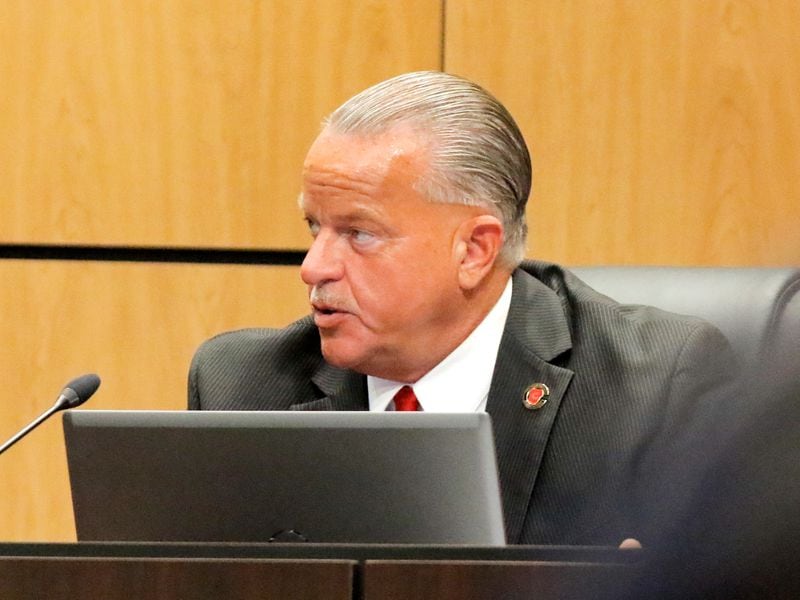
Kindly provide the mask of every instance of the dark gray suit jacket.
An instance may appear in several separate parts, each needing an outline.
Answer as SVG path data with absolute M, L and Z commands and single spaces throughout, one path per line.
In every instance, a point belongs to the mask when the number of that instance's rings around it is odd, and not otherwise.
M 720 332 L 700 319 L 674 315 L 649 307 L 621 305 L 594 291 L 566 270 L 545 262 L 527 261 L 514 272 L 511 305 L 494 372 L 487 407 L 494 426 L 508 543 L 539 544 L 618 544 L 625 536 L 647 541 L 651 531 L 668 520 L 671 507 L 657 502 L 663 475 L 681 461 L 681 440 L 701 422 L 708 422 L 703 396 L 724 380 L 735 360 L 728 344 Z M 321 356 L 319 336 L 309 316 L 281 330 L 249 329 L 221 334 L 204 343 L 195 354 L 189 374 L 189 408 L 212 410 L 367 410 L 366 376 L 329 366 Z M 527 410 L 522 403 L 525 390 L 535 382 L 545 383 L 551 391 L 548 403 L 538 411 Z

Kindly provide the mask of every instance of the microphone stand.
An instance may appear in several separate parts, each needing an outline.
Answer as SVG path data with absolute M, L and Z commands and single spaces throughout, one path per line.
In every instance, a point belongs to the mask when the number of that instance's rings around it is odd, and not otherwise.
M 62 400 L 63 396 L 61 396 L 52 407 L 45 412 L 15 435 L 0 447 L 0 455 L 22 438 L 55 413 L 64 408 L 64 404 Z

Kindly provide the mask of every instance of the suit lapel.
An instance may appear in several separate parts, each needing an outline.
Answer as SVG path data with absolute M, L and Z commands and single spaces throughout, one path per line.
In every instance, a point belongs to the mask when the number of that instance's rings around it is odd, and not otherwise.
M 551 429 L 556 418 L 563 397 L 574 373 L 550 362 L 571 349 L 571 338 L 565 312 L 556 293 L 523 271 L 517 270 L 514 275 L 512 301 L 497 359 L 486 410 L 491 415 L 494 429 L 508 543 L 517 543 L 520 536 Z M 538 410 L 527 409 L 523 404 L 524 393 L 532 383 L 543 383 L 549 388 L 550 394 L 546 404 Z
M 343 411 L 362 411 L 368 409 L 368 400 L 365 376 L 351 371 L 337 368 L 323 362 L 311 379 L 324 396 L 310 401 L 301 401 L 290 406 L 290 410 Z

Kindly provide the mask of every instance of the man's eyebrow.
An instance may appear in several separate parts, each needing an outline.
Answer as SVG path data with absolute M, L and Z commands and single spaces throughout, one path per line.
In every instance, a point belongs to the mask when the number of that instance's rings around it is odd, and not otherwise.
M 373 220 L 382 217 L 382 211 L 376 208 L 370 203 L 363 203 L 354 207 L 344 214 L 337 216 L 337 220 L 355 220 L 362 219 Z M 297 199 L 297 204 L 300 210 L 306 212 L 305 200 L 303 192 L 299 192 Z
M 381 218 L 383 212 L 370 205 L 355 206 L 350 210 L 341 216 L 342 220 L 346 220 L 350 221 L 355 220 L 375 220 Z
M 338 185 L 334 183 L 326 182 L 317 185 L 316 187 L 325 188 L 339 191 L 341 195 L 345 195 L 349 197 L 357 199 L 361 202 L 365 202 L 370 201 L 371 193 L 373 186 L 367 183 L 360 185 Z M 297 197 L 298 206 L 302 209 L 304 208 L 304 193 L 302 190 Z

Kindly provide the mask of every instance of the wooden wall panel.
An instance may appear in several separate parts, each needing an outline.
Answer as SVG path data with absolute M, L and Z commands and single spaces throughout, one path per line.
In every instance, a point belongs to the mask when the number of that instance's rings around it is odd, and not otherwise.
M 102 378 L 101 387 L 85 408 L 106 409 L 183 409 L 186 405 L 186 381 L 190 359 L 200 342 L 221 331 L 248 326 L 282 326 L 307 313 L 306 293 L 297 267 L 162 265 L 41 261 L 0 261 L 0 315 L 0 379 L 4 382 L 0 403 L 0 440 L 4 441 L 53 404 L 64 383 L 84 372 L 97 372 Z M 62 541 L 74 539 L 74 534 L 60 416 L 55 416 L 0 457 L 0 540 Z
M 529 254 L 574 264 L 770 265 L 800 264 L 800 4 L 793 0 L 766 2 L 671 0 L 644 3 L 637 0 L 529 1 L 448 0 L 446 6 L 445 69 L 477 80 L 496 94 L 516 116 L 529 142 L 534 158 L 534 189 L 529 210 L 530 239 Z
M 295 208 L 303 155 L 319 128 L 321 118 L 349 96 L 369 84 L 404 71 L 440 66 L 441 0 L 163 0 L 3 0 L 0 21 L 0 242 L 215 246 L 306 247 L 306 228 Z

